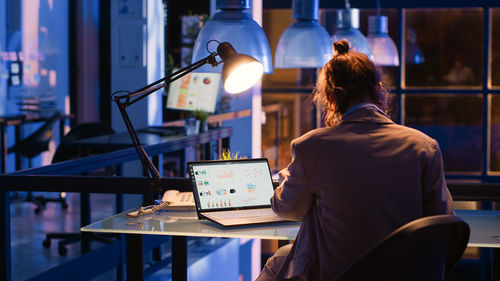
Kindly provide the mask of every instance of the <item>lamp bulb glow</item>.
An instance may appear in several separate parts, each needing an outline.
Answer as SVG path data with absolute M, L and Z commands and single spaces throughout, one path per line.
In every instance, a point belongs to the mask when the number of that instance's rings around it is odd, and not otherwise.
M 244 91 L 248 89 L 254 85 L 261 77 L 263 73 L 263 65 L 257 61 L 253 61 L 242 65 L 233 70 L 230 74 L 226 79 L 224 83 L 224 88 L 226 92 L 233 94 L 239 93 Z

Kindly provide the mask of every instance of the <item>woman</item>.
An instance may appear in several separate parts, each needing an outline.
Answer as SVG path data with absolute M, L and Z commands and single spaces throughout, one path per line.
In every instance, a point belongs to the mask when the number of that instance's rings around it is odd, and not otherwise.
M 399 227 L 413 220 L 426 216 L 442 214 L 453 214 L 452 200 L 445 183 L 441 152 L 435 140 L 416 130 L 396 124 L 385 114 L 387 107 L 386 94 L 382 89 L 375 66 L 366 55 L 350 50 L 346 39 L 334 43 L 335 56 L 323 67 L 317 82 L 314 100 L 324 108 L 327 127 L 313 130 L 292 142 L 292 162 L 280 174 L 285 178 L 270 201 L 274 210 L 280 217 L 303 222 L 293 246 L 289 245 L 281 248 L 267 262 L 258 280 L 333 280 L 386 236 Z

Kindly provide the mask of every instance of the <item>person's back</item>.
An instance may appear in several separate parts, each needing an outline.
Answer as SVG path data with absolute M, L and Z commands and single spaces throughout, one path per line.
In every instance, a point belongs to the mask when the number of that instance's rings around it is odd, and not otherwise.
M 423 186 L 432 186 L 424 180 L 440 183 L 435 187 L 440 188 L 444 180 L 435 165 L 441 165 L 441 156 L 436 142 L 420 132 L 403 126 L 397 125 L 373 107 L 368 107 L 357 110 L 347 117 L 337 126 L 315 130 L 294 141 L 296 157 L 300 158 L 307 182 L 307 188 L 314 196 L 313 211 L 309 210 L 306 224 L 314 224 L 317 231 L 308 231 L 306 241 L 318 241 L 317 246 L 316 273 L 323 273 L 325 277 L 339 274 L 389 233 L 406 223 L 429 214 L 449 212 L 445 202 L 436 201 L 433 194 L 428 202 L 424 201 Z M 296 207 L 289 210 L 280 209 L 281 203 L 275 203 L 274 207 L 279 215 L 297 220 L 301 219 Z M 312 247 L 310 243 L 304 243 L 304 248 Z M 296 245 L 298 251 L 302 245 Z
M 293 161 L 282 173 L 285 179 L 277 189 L 271 201 L 273 209 L 279 216 L 303 222 L 292 249 L 288 248 L 281 249 L 270 259 L 258 280 L 280 280 L 284 278 L 294 278 L 309 280 L 332 280 L 391 232 L 408 222 L 427 215 L 452 213 L 451 200 L 444 180 L 441 153 L 436 141 L 416 130 L 395 124 L 384 114 L 385 100 L 379 89 L 374 67 L 365 55 L 348 51 L 348 42 L 335 42 L 341 50 L 323 69 L 318 82 L 316 100 L 322 100 L 326 114 L 326 123 L 332 127 L 313 130 L 292 142 Z

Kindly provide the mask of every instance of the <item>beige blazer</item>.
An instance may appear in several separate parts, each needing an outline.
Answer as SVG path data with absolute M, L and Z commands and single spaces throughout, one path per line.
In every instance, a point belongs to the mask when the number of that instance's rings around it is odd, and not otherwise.
M 305 280 L 331 280 L 342 272 L 392 231 L 406 223 L 424 216 L 453 213 L 452 200 L 445 182 L 440 148 L 435 140 L 416 130 L 396 124 L 373 106 L 360 109 L 345 117 L 339 125 L 331 128 L 316 129 L 292 141 L 292 162 L 280 173 L 284 178 L 271 200 L 273 210 L 281 217 L 303 222 L 289 257 L 290 262 L 284 266 L 284 279 L 300 275 Z

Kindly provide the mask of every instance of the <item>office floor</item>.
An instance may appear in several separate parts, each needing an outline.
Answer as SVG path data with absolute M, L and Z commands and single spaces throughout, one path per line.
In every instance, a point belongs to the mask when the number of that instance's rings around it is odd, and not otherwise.
M 68 251 L 67 255 L 61 257 L 58 253 L 57 240 L 53 240 L 49 248 L 44 248 L 42 242 L 45 238 L 46 233 L 51 232 L 79 232 L 80 227 L 79 208 L 79 194 L 68 194 L 67 199 L 69 206 L 67 210 L 62 210 L 61 205 L 51 202 L 47 203 L 46 208 L 39 214 L 35 214 L 35 205 L 28 202 L 17 202 L 12 199 L 11 208 L 11 234 L 12 256 L 12 280 L 24 280 L 80 255 L 80 243 L 73 243 L 67 247 Z M 91 197 L 92 219 L 93 222 L 112 215 L 114 199 L 113 195 L 103 194 L 93 194 Z M 150 281 L 161 280 L 165 280 L 165 273 L 169 277 L 170 273 L 169 269 L 157 271 L 154 275 L 148 277 L 146 280 Z M 112 280 L 116 280 L 116 272 L 113 270 L 95 279 L 96 281 Z M 58 194 L 50 193 L 35 193 L 35 195 L 45 195 L 48 197 L 54 197 Z M 91 247 L 99 247 L 102 243 L 93 241 Z M 19 194 L 23 196 L 26 194 Z

